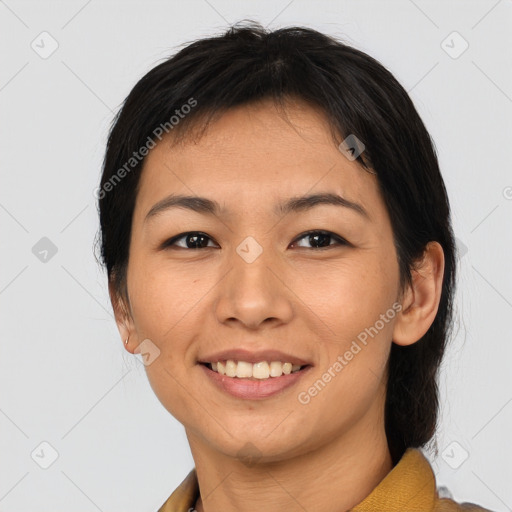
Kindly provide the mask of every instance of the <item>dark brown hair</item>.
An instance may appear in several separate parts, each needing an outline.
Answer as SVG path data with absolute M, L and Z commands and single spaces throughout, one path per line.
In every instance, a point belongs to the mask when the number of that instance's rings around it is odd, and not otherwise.
M 133 211 L 144 158 L 141 149 L 155 143 L 162 131 L 185 135 L 193 127 L 206 127 L 213 118 L 234 107 L 270 97 L 281 107 L 287 99 L 299 98 L 325 113 L 330 123 L 334 139 L 338 141 L 354 134 L 365 146 L 364 154 L 356 158 L 361 167 L 374 171 L 391 220 L 400 271 L 401 290 L 411 282 L 411 271 L 430 241 L 438 241 L 444 250 L 445 266 L 441 299 L 435 320 L 421 340 L 409 346 L 392 345 L 389 361 L 385 419 L 386 434 L 394 464 L 398 461 L 407 448 L 424 446 L 434 435 L 438 414 L 437 373 L 450 332 L 455 281 L 455 246 L 451 224 L 449 203 L 433 143 L 408 94 L 387 69 L 367 54 L 315 30 L 295 26 L 268 32 L 255 22 L 235 25 L 219 36 L 197 40 L 149 71 L 132 89 L 115 119 L 109 135 L 100 187 L 97 192 L 101 231 L 98 241 L 110 284 L 119 296 L 126 297 L 126 274 Z

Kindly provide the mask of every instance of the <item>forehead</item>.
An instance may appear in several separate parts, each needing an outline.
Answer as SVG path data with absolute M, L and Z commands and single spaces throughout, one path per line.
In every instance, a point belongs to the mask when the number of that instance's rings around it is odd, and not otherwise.
M 352 200 L 368 205 L 368 210 L 372 209 L 371 203 L 380 202 L 376 178 L 353 161 L 348 160 L 336 145 L 327 119 L 324 113 L 302 102 L 288 103 L 286 110 L 286 118 L 278 111 L 270 99 L 230 109 L 213 122 L 200 138 L 186 137 L 177 144 L 172 137 L 172 132 L 151 150 L 144 163 L 137 202 L 146 212 L 156 202 L 172 192 L 206 196 L 222 201 L 229 209 L 229 203 L 235 202 L 258 207 L 270 200 L 273 205 L 278 198 L 330 191 Z

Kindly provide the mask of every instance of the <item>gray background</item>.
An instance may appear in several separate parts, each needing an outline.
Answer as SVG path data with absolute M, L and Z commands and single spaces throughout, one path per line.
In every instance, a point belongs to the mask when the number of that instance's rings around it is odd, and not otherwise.
M 511 252 L 512 180 L 510 157 L 512 98 L 512 1 L 322 1 L 288 0 L 256 1 L 200 0 L 163 2 L 79 0 L 57 2 L 0 0 L 0 42 L 2 50 L 0 73 L 1 136 L 0 241 L 1 246 L 0 285 L 0 511 L 155 511 L 194 465 L 182 426 L 164 410 L 150 388 L 140 359 L 125 352 L 110 311 L 105 275 L 94 260 L 92 247 L 98 225 L 93 191 L 98 183 L 106 136 L 113 115 L 138 78 L 185 42 L 222 31 L 229 24 L 248 17 L 274 28 L 289 25 L 306 25 L 339 37 L 379 59 L 405 85 L 435 141 L 453 210 L 454 229 L 462 252 L 456 316 L 456 332 L 441 371 L 442 414 L 437 438 L 438 454 L 428 450 L 439 484 L 447 487 L 457 501 L 473 501 L 496 511 L 512 510 L 511 440 L 512 406 L 510 317 L 512 312 Z

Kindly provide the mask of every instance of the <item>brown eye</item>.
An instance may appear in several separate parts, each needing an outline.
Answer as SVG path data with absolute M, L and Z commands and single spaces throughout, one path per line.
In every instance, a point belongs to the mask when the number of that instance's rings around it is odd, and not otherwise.
M 200 249 L 208 247 L 208 241 L 212 240 L 209 236 L 204 233 L 200 232 L 189 232 L 187 233 L 183 233 L 172 238 L 167 241 L 163 244 L 162 248 L 175 247 L 186 249 Z
M 311 248 L 315 249 L 320 249 L 327 248 L 332 246 L 331 242 L 333 241 L 337 242 L 333 245 L 350 245 L 347 241 L 331 232 L 325 231 L 315 230 L 317 231 L 310 231 L 299 236 L 294 243 L 295 245 L 299 240 L 306 239 L 308 243 L 312 245 L 310 247 L 300 246 L 299 247 Z
M 294 241 L 291 245 L 303 248 L 320 249 L 324 249 L 335 246 L 351 245 L 343 238 L 331 232 L 318 230 L 314 230 L 303 234 Z M 202 232 L 188 232 L 182 233 L 164 242 L 161 247 L 162 249 L 171 248 L 175 248 L 196 250 L 216 246 L 208 244 L 213 241 L 209 236 Z M 297 242 L 304 239 L 311 245 L 309 247 L 297 244 Z

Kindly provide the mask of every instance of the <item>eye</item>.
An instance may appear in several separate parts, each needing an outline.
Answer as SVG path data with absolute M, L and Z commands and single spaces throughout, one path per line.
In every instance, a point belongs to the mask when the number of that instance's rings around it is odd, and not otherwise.
M 196 250 L 214 246 L 207 244 L 214 241 L 209 236 L 202 232 L 186 232 L 178 235 L 168 240 L 162 244 L 162 249 L 170 247 L 177 247 L 185 249 L 192 249 Z M 312 249 L 325 249 L 332 246 L 331 242 L 335 241 L 335 245 L 351 245 L 345 239 L 331 232 L 319 230 L 313 230 L 302 234 L 292 242 L 292 246 L 296 245 L 303 248 L 309 248 L 297 244 L 297 241 L 307 239 L 308 243 L 312 244 Z
M 301 235 L 292 244 L 296 244 L 298 240 L 307 239 L 308 243 L 312 244 L 314 246 L 312 248 L 320 249 L 324 249 L 332 246 L 330 242 L 334 241 L 338 242 L 334 245 L 350 245 L 346 240 L 339 236 L 331 232 L 319 230 L 313 230 L 308 232 Z M 305 247 L 304 245 L 299 247 Z
M 199 249 L 203 248 L 208 247 L 208 240 L 212 240 L 209 236 L 204 233 L 200 232 L 190 232 L 186 233 L 183 233 L 172 238 L 168 240 L 162 244 L 162 248 L 166 248 L 172 246 L 178 247 L 186 249 Z M 176 243 L 181 240 L 185 241 L 180 244 Z

